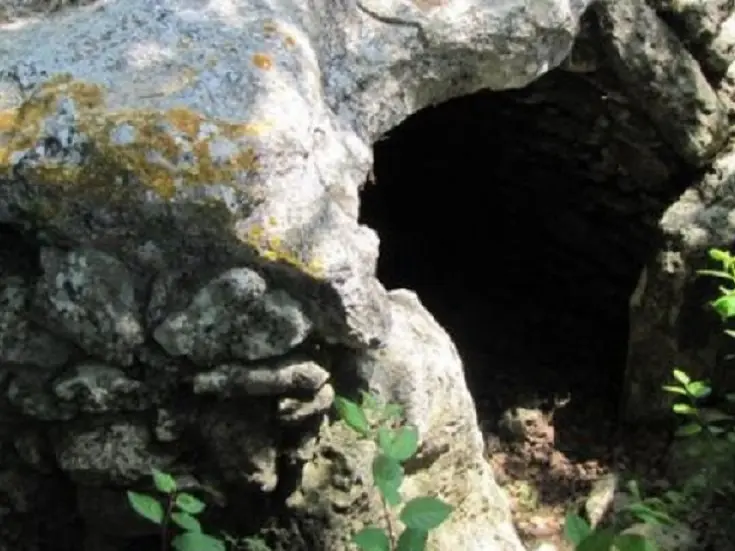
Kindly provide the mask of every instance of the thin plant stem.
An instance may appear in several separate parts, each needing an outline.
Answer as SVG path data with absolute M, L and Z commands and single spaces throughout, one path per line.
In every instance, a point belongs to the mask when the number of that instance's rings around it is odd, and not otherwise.
M 174 504 L 175 498 L 175 494 L 172 493 L 167 495 L 167 502 L 165 514 L 161 524 L 161 551 L 168 551 L 168 529 L 169 521 L 172 511 Z
M 383 505 L 385 521 L 386 522 L 387 530 L 388 535 L 391 546 L 391 550 L 395 550 L 397 542 L 396 541 L 388 505 L 384 497 L 381 494 L 381 500 Z

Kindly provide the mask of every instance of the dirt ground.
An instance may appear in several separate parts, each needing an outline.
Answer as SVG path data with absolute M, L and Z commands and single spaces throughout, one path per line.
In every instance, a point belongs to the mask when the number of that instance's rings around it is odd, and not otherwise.
M 600 416 L 578 415 L 574 419 L 573 396 L 568 403 L 557 399 L 557 409 L 546 404 L 521 410 L 522 414 L 517 421 L 523 425 L 514 428 L 511 423 L 483 422 L 488 448 L 488 459 L 493 466 L 497 480 L 509 496 L 517 530 L 529 549 L 534 549 L 542 542 L 553 543 L 559 551 L 573 551 L 573 547 L 563 538 L 563 524 L 566 513 L 572 509 L 578 509 L 589 495 L 593 483 L 608 474 L 615 473 L 624 478 L 629 475 L 642 476 L 649 482 L 662 478 L 663 464 L 666 436 L 640 432 L 618 431 Z
M 573 550 L 563 538 L 563 522 L 567 512 L 580 506 L 589 495 L 593 483 L 609 474 L 616 474 L 622 481 L 631 478 L 665 488 L 664 472 L 667 447 L 670 441 L 670 431 L 661 428 L 644 430 L 617 426 L 619 389 L 595 371 L 566 371 L 561 377 L 558 367 L 541 362 L 511 361 L 510 350 L 475 353 L 471 358 L 464 347 L 464 361 L 475 368 L 467 370 L 468 383 L 475 399 L 480 423 L 486 437 L 488 458 L 499 482 L 510 496 L 516 528 L 529 549 L 535 549 L 541 541 L 553 543 L 559 551 Z M 504 357 L 504 364 L 522 366 L 515 369 L 477 370 L 476 365 L 493 365 L 487 354 L 495 358 Z M 511 349 L 525 350 L 512 342 Z

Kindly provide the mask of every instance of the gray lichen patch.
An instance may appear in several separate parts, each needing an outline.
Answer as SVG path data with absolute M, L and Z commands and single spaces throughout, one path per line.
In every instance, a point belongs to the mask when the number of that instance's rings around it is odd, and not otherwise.
M 140 320 L 141 308 L 137 301 L 132 276 L 121 262 L 115 258 L 95 250 L 83 250 L 66 253 L 58 249 L 44 248 L 41 254 L 41 262 L 44 273 L 37 283 L 33 306 L 35 314 L 42 318 L 49 329 L 69 339 L 88 353 L 114 363 L 129 365 L 133 362 L 135 348 L 144 342 L 144 330 Z
M 123 411 L 138 411 L 150 406 L 147 399 L 145 389 L 141 383 L 126 376 L 122 370 L 115 367 L 99 363 L 87 362 L 75 366 L 55 380 L 53 386 L 53 392 L 60 401 L 76 405 L 79 411 L 87 413 L 109 413 Z
M 158 454 L 153 450 L 150 430 L 142 420 L 132 419 L 118 419 L 108 424 L 98 425 L 82 422 L 68 424 L 58 431 L 54 439 L 55 453 L 59 467 L 73 480 L 83 485 L 117 485 L 134 484 L 145 477 L 149 476 L 153 467 L 163 469 L 173 460 L 171 456 Z
M 231 269 L 212 281 L 193 296 L 187 308 L 182 311 L 173 313 L 154 331 L 154 337 L 171 355 L 188 357 L 197 364 L 210 365 L 229 360 L 259 360 L 284 354 L 307 338 L 312 328 L 312 323 L 303 312 L 300 304 L 281 289 L 270 289 L 265 279 L 256 272 L 247 268 Z

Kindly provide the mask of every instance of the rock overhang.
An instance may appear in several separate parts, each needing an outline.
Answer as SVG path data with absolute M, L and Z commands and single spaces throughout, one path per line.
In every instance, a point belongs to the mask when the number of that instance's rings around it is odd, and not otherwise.
M 356 346 L 372 346 L 382 342 L 389 325 L 385 292 L 375 279 L 378 239 L 372 231 L 357 224 L 359 192 L 371 159 L 371 144 L 380 135 L 422 107 L 483 88 L 521 87 L 560 63 L 570 51 L 586 2 L 570 1 L 411 3 L 377 6 L 372 1 L 316 13 L 304 5 L 283 2 L 130 0 L 110 1 L 51 18 L 3 28 L 0 37 L 0 167 L 4 181 L 0 189 L 0 222 L 25 224 L 61 243 L 117 250 L 127 262 L 161 270 L 204 261 L 222 265 L 253 264 L 288 275 L 283 284 L 315 297 L 313 308 L 328 339 Z

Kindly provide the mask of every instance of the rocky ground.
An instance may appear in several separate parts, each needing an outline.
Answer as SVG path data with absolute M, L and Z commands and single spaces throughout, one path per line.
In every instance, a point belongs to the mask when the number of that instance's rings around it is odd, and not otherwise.
M 661 479 L 661 463 L 665 437 L 630 433 L 619 433 L 602 417 L 586 415 L 578 419 L 579 423 L 564 426 L 572 421 L 562 408 L 572 408 L 571 402 L 554 404 L 530 405 L 535 407 L 521 408 L 505 415 L 501 423 L 485 423 L 488 446 L 488 457 L 493 466 L 498 480 L 509 495 L 518 531 L 529 549 L 534 549 L 542 542 L 553 543 L 558 551 L 574 549 L 563 539 L 564 516 L 572 509 L 578 509 L 590 495 L 593 483 L 615 473 L 623 478 L 634 472 L 648 481 Z
M 571 510 L 584 511 L 584 504 L 589 503 L 594 487 L 615 476 L 619 484 L 607 487 L 622 490 L 625 481 L 635 479 L 647 490 L 658 493 L 672 486 L 667 478 L 668 453 L 671 431 L 666 428 L 641 430 L 630 427 L 616 427 L 609 395 L 582 390 L 562 397 L 539 396 L 520 400 L 521 391 L 506 382 L 496 387 L 506 389 L 506 396 L 494 395 L 492 401 L 478 397 L 478 411 L 488 444 L 488 456 L 499 482 L 509 495 L 517 529 L 529 550 L 538 549 L 542 543 L 552 544 L 557 551 L 574 551 L 563 535 L 564 516 Z M 694 547 L 672 548 L 726 551 L 735 549 L 735 542 L 722 531 L 722 527 L 732 515 L 732 503 L 715 503 L 716 510 L 693 511 L 684 520 L 694 528 L 698 543 Z M 499 412 L 498 403 L 517 404 Z M 608 491 L 608 498 L 616 494 Z
M 624 362 L 625 350 L 615 358 L 611 341 L 595 337 L 604 334 L 606 327 L 592 323 L 581 323 L 570 316 L 545 317 L 542 312 L 529 316 L 530 309 L 514 308 L 522 314 L 503 317 L 502 336 L 484 336 L 476 321 L 473 327 L 454 325 L 452 315 L 442 314 L 465 362 L 468 383 L 476 401 L 479 416 L 488 444 L 488 457 L 499 481 L 510 496 L 517 528 L 529 549 L 536 549 L 541 542 L 552 543 L 558 551 L 573 550 L 563 537 L 564 516 L 572 509 L 580 509 L 588 498 L 594 485 L 615 475 L 621 486 L 633 477 L 645 488 L 660 489 L 670 487 L 666 477 L 667 450 L 671 439 L 671 427 L 644 429 L 619 426 L 617 415 L 620 398 L 620 378 L 600 363 L 605 357 L 614 362 Z M 735 548 L 716 546 L 717 551 Z M 468 318 L 457 311 L 457 318 Z

